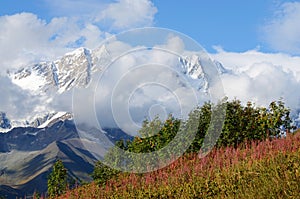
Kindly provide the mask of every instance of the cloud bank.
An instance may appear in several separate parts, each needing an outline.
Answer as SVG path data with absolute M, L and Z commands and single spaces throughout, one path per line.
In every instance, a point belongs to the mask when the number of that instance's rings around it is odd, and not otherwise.
M 7 113 L 8 118 L 13 118 L 16 120 L 33 119 L 29 117 L 35 114 L 37 114 L 41 112 L 45 112 L 48 110 L 41 106 L 46 99 L 42 96 L 33 96 L 28 93 L 12 83 L 10 79 L 7 77 L 1 77 L 0 75 L 0 89 L 1 93 L 0 102 L 0 112 L 4 112 Z
M 219 49 L 217 53 L 210 55 L 215 59 L 221 62 L 224 66 L 233 71 L 230 73 L 222 75 L 223 84 L 226 95 L 231 98 L 238 98 L 245 102 L 249 101 L 253 101 L 258 105 L 267 106 L 272 101 L 282 98 L 293 111 L 295 112 L 300 109 L 300 94 L 299 90 L 300 86 L 300 57 L 290 55 L 281 53 L 263 53 L 256 50 L 253 50 L 241 53 L 232 52 L 228 52 Z
M 177 56 L 166 51 L 141 48 L 143 46 L 130 46 L 130 44 L 119 41 L 113 41 L 106 46 L 109 52 L 118 52 L 122 55 L 117 57 L 106 69 L 101 70 L 101 74 L 95 74 L 92 82 L 87 89 L 76 89 L 74 93 L 73 110 L 75 113 L 75 119 L 79 124 L 84 123 L 94 127 L 98 121 L 102 127 L 117 127 L 128 133 L 136 133 L 141 126 L 142 121 L 146 118 L 150 119 L 158 116 L 162 119 L 166 119 L 170 112 L 177 117 L 181 118 L 187 115 L 198 103 L 196 91 L 191 84 L 194 80 L 185 75 L 182 71 L 181 64 Z M 181 40 L 176 37 L 169 37 L 163 44 L 161 43 L 154 47 L 178 51 L 182 51 L 184 47 Z M 125 53 L 120 49 L 129 50 L 132 53 Z M 99 121 L 91 119 L 94 115 Z

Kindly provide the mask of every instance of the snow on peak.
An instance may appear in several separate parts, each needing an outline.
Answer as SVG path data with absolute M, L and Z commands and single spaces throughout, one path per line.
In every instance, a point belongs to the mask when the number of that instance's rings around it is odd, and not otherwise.
M 72 115 L 70 113 L 64 112 L 58 112 L 54 114 L 53 114 L 49 117 L 48 118 L 46 121 L 37 127 L 38 128 L 46 128 L 44 127 L 50 126 L 59 120 L 64 120 L 72 118 Z
M 6 133 L 16 127 L 26 127 L 45 128 L 51 126 L 55 123 L 59 121 L 69 120 L 73 118 L 72 114 L 71 114 L 67 112 L 55 112 L 47 113 L 43 115 L 36 115 L 31 117 L 31 118 L 32 119 L 19 121 L 9 120 L 4 112 L 0 112 L 0 133 Z
M 48 94 L 61 94 L 73 88 L 84 88 L 90 83 L 92 76 L 97 71 L 101 71 L 102 68 L 112 61 L 112 57 L 104 44 L 98 48 L 91 50 L 84 48 L 79 48 L 66 54 L 56 61 L 48 62 L 43 62 L 23 68 L 15 72 L 10 72 L 8 75 L 11 79 L 13 83 L 25 90 L 30 91 L 32 95 L 35 95 L 45 97 L 45 106 L 42 112 L 48 110 L 47 106 L 51 101 L 53 96 Z M 192 86 L 200 91 L 206 92 L 208 88 L 208 81 L 203 68 L 204 60 L 197 55 L 189 55 L 184 57 L 179 57 L 180 65 L 177 65 L 184 75 L 185 74 L 189 80 Z M 39 117 L 39 116 L 34 115 L 30 118 L 35 118 L 34 122 L 27 122 L 23 124 L 26 125 L 43 128 L 52 124 L 52 123 L 60 118 L 72 118 L 65 112 L 56 112 Z M 221 63 L 214 61 L 220 75 L 226 71 Z
M 79 48 L 71 52 L 67 53 L 61 58 L 53 62 L 43 62 L 33 65 L 27 67 L 12 73 L 8 74 L 11 79 L 13 83 L 25 90 L 29 90 L 32 94 L 38 94 L 45 93 L 51 91 L 58 91 L 58 93 L 62 93 L 75 87 L 85 87 L 91 81 L 91 72 L 98 70 L 97 68 L 101 67 L 103 62 L 109 58 L 109 55 L 104 45 L 102 47 L 93 51 L 86 48 Z
M 190 82 L 196 89 L 201 90 L 206 93 L 208 90 L 209 85 L 208 78 L 204 71 L 203 64 L 207 62 L 206 58 L 201 58 L 200 56 L 193 54 L 195 55 L 191 55 L 183 57 L 179 57 L 179 60 L 181 64 L 182 70 L 182 72 L 188 76 L 191 80 Z M 214 66 L 216 66 L 216 69 L 219 75 L 229 72 L 227 69 L 225 69 L 221 63 L 215 60 L 213 60 Z M 210 58 L 208 62 L 211 62 Z
M 64 56 L 76 56 L 74 57 L 78 56 L 81 56 L 83 54 L 90 53 L 90 50 L 86 48 L 82 47 L 78 48 L 72 51 L 65 54 Z
M 46 82 L 44 78 L 40 74 L 38 70 L 34 70 L 34 68 L 26 68 L 28 69 L 23 68 L 15 73 L 15 74 L 11 79 L 13 83 L 25 90 L 28 90 L 34 92 L 39 90 Z
M 180 56 L 179 60 L 182 64 L 183 72 L 188 75 L 193 79 L 199 79 L 203 77 L 204 75 L 204 73 L 200 62 L 200 58 L 196 55 L 191 55 L 193 56 L 189 56 L 182 58 Z

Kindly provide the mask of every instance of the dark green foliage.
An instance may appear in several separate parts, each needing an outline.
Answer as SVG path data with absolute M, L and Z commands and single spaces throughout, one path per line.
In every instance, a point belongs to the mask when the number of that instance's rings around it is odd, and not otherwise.
M 53 166 L 52 171 L 48 177 L 48 193 L 49 197 L 55 197 L 60 195 L 64 193 L 68 189 L 68 185 L 67 178 L 68 180 L 67 170 L 64 166 L 61 160 L 57 160 Z
M 159 118 L 155 118 L 154 120 L 150 122 L 147 120 L 145 120 L 142 127 L 138 133 L 142 136 L 140 137 L 135 137 L 133 141 L 128 141 L 127 143 L 127 147 L 128 151 L 136 153 L 144 153 L 156 151 L 166 146 L 169 142 L 173 140 L 179 130 L 181 120 L 174 118 L 171 114 L 168 119 L 164 122 L 160 121 Z
M 93 171 L 92 175 L 91 175 L 93 179 L 96 183 L 100 185 L 104 185 L 106 181 L 119 173 L 120 172 L 116 170 L 108 166 L 107 166 L 100 161 L 98 161 L 95 165 L 94 171 Z
M 35 191 L 33 194 L 33 198 L 36 199 L 40 199 L 41 198 L 41 194 L 39 192 Z
M 128 168 L 138 171 L 142 168 L 147 166 L 151 169 L 158 167 L 162 158 L 165 162 L 175 156 L 180 155 L 180 149 L 184 148 L 184 144 L 188 143 L 193 140 L 186 152 L 210 151 L 216 144 L 217 147 L 232 146 L 236 147 L 239 145 L 249 141 L 259 141 L 278 136 L 282 133 L 282 129 L 288 132 L 292 129 L 289 109 L 285 107 L 283 101 L 272 102 L 268 108 L 260 107 L 256 107 L 249 101 L 244 107 L 239 100 L 235 100 L 229 101 L 225 99 L 216 105 L 209 102 L 200 107 L 195 108 L 189 115 L 188 119 L 185 122 L 175 118 L 171 115 L 164 122 L 156 118 L 152 121 L 145 120 L 142 127 L 139 132 L 140 137 L 136 137 L 131 141 L 119 141 L 105 156 L 106 165 L 110 165 L 114 168 Z M 119 172 L 106 166 L 99 162 L 95 165 L 95 170 L 92 176 L 96 182 L 102 184 Z M 146 154 L 151 152 L 155 152 L 157 156 L 150 156 L 141 160 L 142 156 L 136 154 Z M 177 139 L 176 145 L 169 150 L 161 150 L 168 146 Z
M 189 114 L 189 117 L 186 123 L 186 130 L 189 131 L 193 131 L 193 127 L 197 125 L 198 125 L 198 129 L 194 140 L 188 150 L 188 152 L 197 151 L 201 148 L 203 141 L 207 131 L 210 124 L 212 112 L 212 104 L 210 103 L 205 103 L 202 107 L 198 107 Z
M 245 141 L 260 140 L 280 136 L 283 131 L 289 132 L 293 127 L 291 126 L 290 111 L 289 109 L 285 107 L 283 101 L 272 102 L 268 108 L 260 107 L 256 107 L 249 101 L 246 106 L 243 106 L 239 100 L 235 100 L 222 102 L 224 104 L 226 112 L 226 116 L 223 124 L 222 131 L 216 144 L 217 147 L 228 146 L 237 146 Z M 193 115 L 199 115 L 199 127 L 195 139 L 190 148 L 189 152 L 191 151 L 195 152 L 199 151 L 202 146 L 204 137 L 207 135 L 208 128 L 216 128 L 212 125 L 221 124 L 223 117 L 218 118 L 218 113 L 211 119 L 212 111 L 210 111 L 221 104 L 215 106 L 211 103 L 207 103 L 200 107 L 199 107 L 191 113 L 188 122 L 196 122 L 194 118 L 198 118 Z
M 168 161 L 175 152 L 177 146 L 172 148 L 172 150 L 169 150 L 163 147 L 169 144 L 169 142 L 173 140 L 180 126 L 180 120 L 175 118 L 170 115 L 168 119 L 164 122 L 162 122 L 157 118 L 150 122 L 146 120 L 143 124 L 143 126 L 140 132 L 141 137 L 135 137 L 133 141 L 127 140 L 128 141 L 121 140 L 117 142 L 115 147 L 111 148 L 105 156 L 103 161 L 105 165 L 109 165 L 113 168 L 120 170 L 127 171 L 134 171 L 139 172 L 148 170 L 152 170 L 160 166 L 159 160 L 163 158 L 163 159 Z M 108 175 L 113 175 L 117 173 L 111 170 L 105 166 L 101 163 L 97 163 L 97 171 L 93 173 L 93 177 L 98 183 L 102 183 L 110 178 L 104 177 L 104 172 L 108 173 Z M 104 179 L 96 180 L 100 177 Z

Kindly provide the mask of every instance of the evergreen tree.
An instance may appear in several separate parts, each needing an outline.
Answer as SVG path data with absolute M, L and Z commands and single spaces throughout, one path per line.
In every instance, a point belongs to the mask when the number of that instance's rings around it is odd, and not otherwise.
M 62 161 L 61 160 L 57 160 L 53 166 L 52 171 L 48 177 L 48 195 L 51 197 L 55 197 L 65 193 L 66 190 L 68 185 L 67 180 L 67 170 L 64 166 Z

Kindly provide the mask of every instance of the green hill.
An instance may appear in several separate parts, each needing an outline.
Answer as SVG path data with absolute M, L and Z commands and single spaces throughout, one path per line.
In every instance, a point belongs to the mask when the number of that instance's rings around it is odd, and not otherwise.
M 225 147 L 213 150 L 208 155 L 203 158 L 199 158 L 198 154 L 194 153 L 185 155 L 167 167 L 154 172 L 143 174 L 135 174 L 121 173 L 110 180 L 104 185 L 89 184 L 68 192 L 60 198 L 169 198 L 300 198 L 300 132 L 294 134 L 290 134 L 285 138 L 255 142 L 254 141 L 241 147 Z

